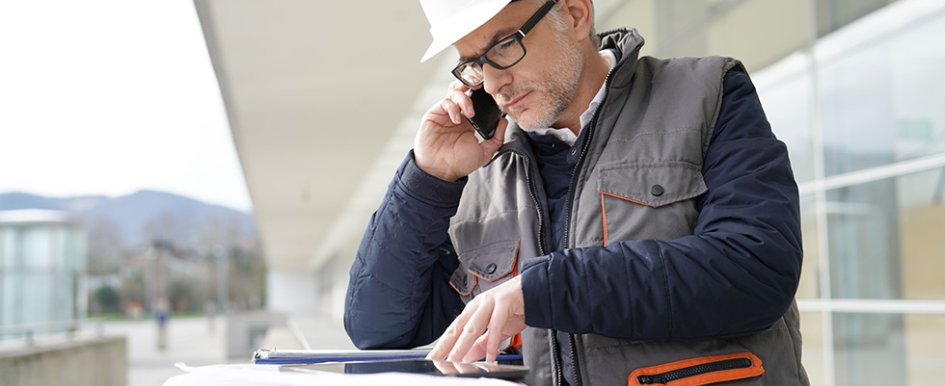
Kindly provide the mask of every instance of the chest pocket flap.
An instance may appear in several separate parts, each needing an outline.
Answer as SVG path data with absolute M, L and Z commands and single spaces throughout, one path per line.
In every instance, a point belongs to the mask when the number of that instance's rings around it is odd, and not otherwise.
M 517 253 L 519 241 L 508 241 L 490 245 L 471 251 L 465 253 L 460 256 L 461 264 L 466 266 L 466 270 L 480 279 L 490 282 L 494 282 L 506 276 L 512 272 L 517 261 Z
M 476 249 L 460 253 L 459 258 L 459 266 L 453 274 L 450 281 L 453 288 L 467 301 L 476 295 L 498 285 L 516 274 L 520 240 L 498 242 Z
M 601 167 L 598 189 L 602 194 L 654 208 L 699 196 L 707 191 L 700 167 L 691 163 L 679 161 L 669 161 L 651 164 L 624 164 Z

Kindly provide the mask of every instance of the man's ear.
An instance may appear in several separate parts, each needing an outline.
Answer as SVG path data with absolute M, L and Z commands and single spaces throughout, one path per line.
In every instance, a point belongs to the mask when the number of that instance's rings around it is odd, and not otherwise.
M 574 38 L 579 41 L 584 40 L 589 38 L 594 23 L 592 0 L 560 0 L 564 9 L 566 19 L 570 24 L 575 34 Z

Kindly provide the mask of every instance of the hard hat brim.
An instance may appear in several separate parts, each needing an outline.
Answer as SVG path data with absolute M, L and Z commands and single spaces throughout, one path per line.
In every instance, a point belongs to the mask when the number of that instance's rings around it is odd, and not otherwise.
M 426 61 L 444 50 L 489 21 L 503 9 L 511 0 L 498 0 L 484 1 L 478 0 L 477 4 L 465 10 L 461 13 L 454 15 L 448 19 L 431 26 L 430 33 L 434 37 L 433 41 L 421 59 L 421 63 Z

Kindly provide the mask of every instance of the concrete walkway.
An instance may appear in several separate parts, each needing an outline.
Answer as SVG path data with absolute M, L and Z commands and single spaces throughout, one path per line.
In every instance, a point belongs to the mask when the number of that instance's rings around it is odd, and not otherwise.
M 128 386 L 160 386 L 167 378 L 183 373 L 173 365 L 177 362 L 183 362 L 192 366 L 226 363 L 224 338 L 226 329 L 224 318 L 217 318 L 217 322 L 211 332 L 207 317 L 171 319 L 168 324 L 167 347 L 165 351 L 157 350 L 157 323 L 151 320 L 145 321 L 111 322 L 102 323 L 105 335 L 126 335 L 128 346 Z
M 102 324 L 105 335 L 122 335 L 127 337 L 128 347 L 128 386 L 161 386 L 168 378 L 184 373 L 175 367 L 174 363 L 183 362 L 190 366 L 201 366 L 215 364 L 250 364 L 250 358 L 226 358 L 226 319 L 218 316 L 212 330 L 208 319 L 203 317 L 193 318 L 172 318 L 168 325 L 167 347 L 165 351 L 157 350 L 157 323 L 152 320 L 144 321 L 110 322 Z M 318 316 L 292 318 L 293 334 L 302 335 L 309 347 L 315 349 L 352 349 L 353 347 L 340 324 Z M 291 347 L 297 344 L 284 343 L 276 346 L 285 348 Z

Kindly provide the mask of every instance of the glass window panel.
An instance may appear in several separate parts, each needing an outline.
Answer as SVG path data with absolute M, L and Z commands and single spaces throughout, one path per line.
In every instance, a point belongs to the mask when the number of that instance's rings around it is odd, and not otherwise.
M 17 305 L 15 308 L 21 315 L 16 322 L 16 324 L 34 324 L 47 323 L 52 321 L 52 309 L 55 307 L 53 293 L 53 276 L 49 273 L 36 270 L 31 270 L 21 274 L 20 287 L 15 289 L 15 293 L 19 294 L 16 300 Z
M 894 1 L 895 0 L 817 0 L 817 8 L 818 36 L 823 36 L 840 28 Z
M 802 312 L 800 314 L 800 327 L 803 341 L 802 348 L 802 363 L 808 375 L 811 385 L 822 385 L 826 384 L 826 358 L 825 360 L 827 346 L 823 332 L 823 320 L 824 316 L 822 312 Z
M 880 386 L 908 384 L 906 377 L 906 365 L 907 361 L 904 334 L 903 315 L 835 313 L 833 318 L 835 376 L 836 386 Z
M 912 386 L 933 386 L 941 385 L 945 379 L 945 332 L 945 315 L 907 315 L 905 317 L 906 351 L 908 384 Z
M 834 319 L 836 386 L 909 385 L 941 385 L 945 375 L 945 336 L 945 315 L 908 315 L 852 313 L 835 313 Z
M 51 245 L 52 234 L 51 229 L 44 227 L 31 226 L 29 227 L 23 227 L 20 235 L 21 239 L 18 247 L 22 249 L 19 252 L 22 266 L 34 268 L 50 268 L 53 261 L 51 254 L 52 250 Z
M 832 296 L 836 298 L 911 299 L 945 299 L 945 281 L 940 276 L 945 270 L 945 243 L 945 204 L 941 197 L 945 182 L 945 168 L 926 171 L 828 191 L 827 195 L 829 247 L 830 255 Z
M 15 312 L 14 307 L 14 289 L 19 280 L 14 272 L 9 269 L 0 271 L 0 326 L 10 325 L 14 324 L 13 316 Z
M 83 274 L 87 273 L 88 259 L 88 246 L 87 244 L 88 236 L 85 230 L 78 226 L 74 226 L 69 228 L 70 235 L 67 252 L 70 257 L 69 258 L 70 263 L 69 267 Z
M 70 271 L 60 271 L 53 274 L 56 278 L 52 289 L 54 298 L 50 299 L 53 305 L 51 318 L 50 321 L 66 321 L 74 319 L 74 314 L 75 300 L 74 295 L 76 288 L 74 289 L 76 276 Z
M 942 196 L 945 189 L 945 168 L 906 176 L 898 177 L 897 192 L 899 203 L 900 241 L 902 265 L 903 298 L 924 299 L 945 299 L 945 282 L 942 277 L 945 272 L 945 201 Z
M 818 237 L 817 220 L 814 196 L 801 197 L 801 220 L 802 242 L 804 254 L 801 275 L 796 298 L 806 299 L 817 298 L 820 296 L 819 291 L 819 266 L 820 262 L 818 244 Z
M 14 242 L 15 242 L 13 229 L 9 227 L 0 227 L 0 271 L 13 265 L 13 254 Z
M 939 86 L 945 84 L 945 72 L 941 71 L 945 63 L 945 49 L 942 43 L 942 38 L 945 34 L 945 14 L 940 13 L 938 17 L 931 21 L 922 23 L 890 42 L 890 62 L 889 75 L 892 81 L 891 108 L 895 121 L 894 131 L 896 135 L 895 152 L 897 160 L 906 160 L 929 155 L 945 153 L 945 111 L 942 107 L 945 103 L 945 88 Z M 928 85 L 939 85 L 932 88 Z
M 48 241 L 50 253 L 49 267 L 52 269 L 61 269 L 65 267 L 64 243 L 65 239 L 65 233 L 62 226 L 49 226 L 48 229 L 49 235 L 49 239 Z
M 880 45 L 851 53 L 836 61 L 822 66 L 819 75 L 821 118 L 824 141 L 825 173 L 831 175 L 885 165 L 895 161 L 894 149 L 895 137 L 891 95 L 892 86 L 889 74 L 888 45 Z
M 812 100 L 813 94 L 809 55 L 797 54 L 752 75 L 767 117 L 776 136 L 787 145 L 795 179 L 800 183 L 814 178 L 814 160 L 811 124 L 811 104 L 806 102 Z
M 928 86 L 945 84 L 945 49 L 941 48 L 941 36 L 945 36 L 945 15 L 940 14 L 936 17 L 922 19 L 903 30 L 883 31 L 881 22 L 863 25 L 880 32 L 865 33 L 861 27 L 837 32 L 817 55 L 819 69 L 818 80 L 825 151 L 825 174 L 831 175 L 866 169 L 896 162 L 945 152 L 945 101 L 945 88 Z

